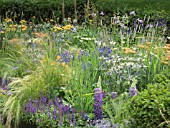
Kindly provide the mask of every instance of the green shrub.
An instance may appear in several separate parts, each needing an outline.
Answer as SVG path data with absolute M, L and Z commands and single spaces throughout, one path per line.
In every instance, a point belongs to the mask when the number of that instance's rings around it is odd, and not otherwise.
M 133 98 L 132 99 L 131 107 L 130 108 L 131 116 L 135 121 L 135 127 L 144 128 L 148 127 L 149 128 L 164 127 L 170 127 L 170 122 L 168 121 L 170 116 L 170 93 L 170 82 L 168 81 L 161 84 L 162 83 L 149 84 L 146 89 Z M 159 83 L 161 79 L 164 80 L 166 79 L 166 77 L 162 75 L 162 76 L 159 75 L 160 80 L 159 78 Z

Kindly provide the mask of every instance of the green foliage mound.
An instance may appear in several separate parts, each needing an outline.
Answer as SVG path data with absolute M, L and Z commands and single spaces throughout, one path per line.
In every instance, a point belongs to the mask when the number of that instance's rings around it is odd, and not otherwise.
M 140 93 L 132 99 L 131 107 L 130 109 L 132 118 L 135 120 L 135 127 L 145 128 L 147 127 L 151 128 L 162 127 L 170 127 L 170 123 L 169 119 L 170 115 L 170 81 L 166 76 L 166 74 L 158 74 L 155 78 L 155 83 L 153 84 L 149 84 L 145 90 Z

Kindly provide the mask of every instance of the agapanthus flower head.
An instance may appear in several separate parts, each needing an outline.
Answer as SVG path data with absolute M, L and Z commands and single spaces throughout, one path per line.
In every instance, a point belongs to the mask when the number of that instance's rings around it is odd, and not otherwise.
M 130 87 L 129 90 L 130 96 L 134 96 L 137 95 L 137 91 L 136 87 Z

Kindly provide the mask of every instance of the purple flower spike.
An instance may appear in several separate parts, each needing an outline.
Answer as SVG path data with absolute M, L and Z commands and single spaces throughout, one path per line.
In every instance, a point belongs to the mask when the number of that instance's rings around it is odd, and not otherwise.
M 102 89 L 100 88 L 95 88 L 94 93 L 94 110 L 95 120 L 102 119 L 102 97 L 103 99 Z
M 48 117 L 50 120 L 51 117 L 50 110 L 48 110 Z
M 130 87 L 129 92 L 130 92 L 130 96 L 134 96 L 137 95 L 137 91 L 136 87 Z
M 55 100 L 55 106 L 58 106 L 59 104 L 58 97 L 56 95 Z
M 111 92 L 111 95 L 112 99 L 115 99 L 117 96 L 118 95 L 117 92 Z
M 54 119 L 55 121 L 57 117 L 56 108 L 55 106 L 53 112 Z
M 75 113 L 75 109 L 76 108 L 72 107 L 72 118 L 74 121 L 75 116 L 74 118 Z
M 51 105 L 53 105 L 53 100 L 50 100 L 48 104 L 50 108 Z
M 71 127 L 72 125 L 72 121 L 70 117 L 70 113 L 68 113 L 68 120 L 70 124 Z

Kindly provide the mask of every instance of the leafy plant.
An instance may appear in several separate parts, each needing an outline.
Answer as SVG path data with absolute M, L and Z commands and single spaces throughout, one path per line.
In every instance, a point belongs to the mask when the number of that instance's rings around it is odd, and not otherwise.
M 151 127 L 149 128 L 162 127 L 169 127 L 170 125 L 169 116 L 170 118 L 170 107 L 169 109 L 170 101 L 170 97 L 169 99 L 170 93 L 170 81 L 166 81 L 166 84 L 164 81 L 162 85 L 161 83 L 149 84 L 146 89 L 141 92 L 136 96 L 132 98 L 131 105 L 131 107 L 129 108 L 131 115 L 131 117 L 135 120 L 135 124 L 133 126 L 142 128 Z M 165 78 L 164 76 L 161 78 Z

